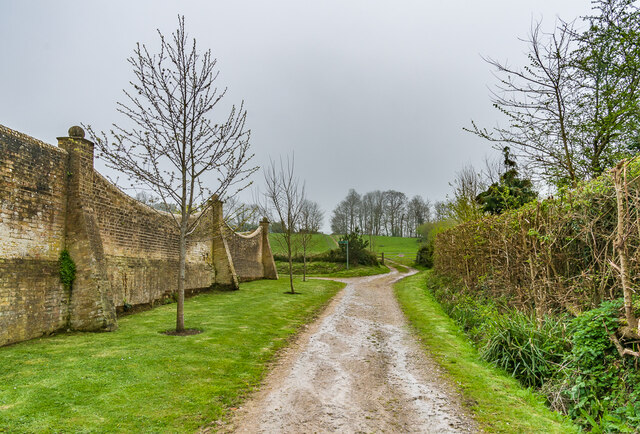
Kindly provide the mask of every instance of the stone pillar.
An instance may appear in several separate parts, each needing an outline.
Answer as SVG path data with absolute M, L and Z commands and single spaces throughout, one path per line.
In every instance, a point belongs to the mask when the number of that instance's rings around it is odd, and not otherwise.
M 211 200 L 212 222 L 211 220 L 212 236 L 212 247 L 211 256 L 215 274 L 214 281 L 214 285 L 223 287 L 234 290 L 239 289 L 239 283 L 227 243 L 225 235 L 226 233 L 223 218 L 223 204 L 217 196 L 213 196 Z
M 107 276 L 103 247 L 98 224 L 93 209 L 93 170 L 94 144 L 84 138 L 84 132 L 81 127 L 75 126 L 69 129 L 69 137 L 58 137 L 59 147 L 69 152 L 69 159 L 67 173 L 68 190 L 67 203 L 67 215 L 65 225 L 65 245 L 76 265 L 76 277 L 72 287 L 69 310 L 69 325 L 72 329 L 89 331 L 110 330 L 117 328 L 116 310 L 113 304 L 110 285 Z
M 69 161 L 67 175 L 70 188 L 74 189 L 77 194 L 84 196 L 91 195 L 93 188 L 94 148 L 94 143 L 84 138 L 85 133 L 81 127 L 75 126 L 69 129 L 69 137 L 58 137 L 58 146 L 69 153 Z
M 269 226 L 270 222 L 265 216 L 260 222 L 261 233 L 262 239 L 262 250 L 261 255 L 262 259 L 262 263 L 264 271 L 264 278 L 269 279 L 278 280 L 278 273 L 270 246 L 269 237 L 268 238 L 269 230 Z

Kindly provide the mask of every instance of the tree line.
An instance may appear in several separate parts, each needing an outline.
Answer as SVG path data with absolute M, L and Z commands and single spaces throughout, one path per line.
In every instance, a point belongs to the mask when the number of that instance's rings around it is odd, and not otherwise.
M 418 227 L 431 219 L 431 202 L 417 195 L 409 199 L 405 193 L 393 190 L 382 191 L 377 190 L 361 195 L 351 188 L 346 197 L 334 208 L 330 221 L 332 233 L 340 234 L 353 233 L 357 228 L 367 235 L 381 235 L 405 237 L 415 237 L 419 236 Z

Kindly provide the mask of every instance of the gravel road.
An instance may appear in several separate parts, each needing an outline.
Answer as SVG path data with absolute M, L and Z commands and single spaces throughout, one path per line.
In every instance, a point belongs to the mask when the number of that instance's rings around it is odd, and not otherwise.
M 242 407 L 237 410 L 229 424 L 222 427 L 222 431 L 244 433 L 302 433 L 325 432 L 357 433 L 364 432 L 418 432 L 423 433 L 476 432 L 476 425 L 460 403 L 461 399 L 414 337 L 394 296 L 392 288 L 393 283 L 403 276 L 394 270 L 389 274 L 356 278 L 336 279 L 348 284 L 332 302 L 321 317 L 307 328 L 283 354 L 259 391 Z

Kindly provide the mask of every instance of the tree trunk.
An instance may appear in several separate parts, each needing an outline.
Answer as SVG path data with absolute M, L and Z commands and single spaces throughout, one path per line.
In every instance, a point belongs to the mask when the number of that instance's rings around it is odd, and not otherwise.
M 627 321 L 628 327 L 637 333 L 638 329 L 638 321 L 635 315 L 633 308 L 632 294 L 631 285 L 628 273 L 628 254 L 625 242 L 626 228 L 626 224 L 628 217 L 626 212 L 628 199 L 625 193 L 626 183 L 626 160 L 624 160 L 613 169 L 613 174 L 617 203 L 617 230 L 616 239 L 614 245 L 619 257 L 619 270 L 623 290 L 625 314 Z
M 186 221 L 181 226 L 180 233 L 180 237 L 179 268 L 178 283 L 177 306 L 176 332 L 182 332 L 185 330 L 184 323 L 184 291 L 186 276 L 185 277 L 186 259 Z
M 303 282 L 306 282 L 306 242 L 305 245 L 303 247 Z
M 291 246 L 292 240 L 292 235 L 290 231 L 287 236 L 288 236 L 287 241 L 288 255 L 289 269 L 290 291 L 291 294 L 295 294 L 293 282 L 292 263 L 292 250 Z

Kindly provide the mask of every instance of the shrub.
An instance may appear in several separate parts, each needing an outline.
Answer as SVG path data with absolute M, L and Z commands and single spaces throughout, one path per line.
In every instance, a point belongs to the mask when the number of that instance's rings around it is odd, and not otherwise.
M 416 257 L 416 264 L 419 265 L 430 268 L 433 266 L 433 254 L 434 250 L 433 241 L 430 241 L 423 245 L 419 248 Z
M 572 321 L 574 332 L 572 338 L 572 348 L 565 361 L 567 367 L 563 381 L 570 401 L 569 415 L 585 426 L 604 431 L 623 431 L 631 426 L 637 430 L 640 426 L 640 373 L 635 365 L 636 361 L 629 358 L 621 358 L 609 337 L 620 325 L 619 317 L 623 303 L 622 299 L 604 302 L 598 307 L 582 314 Z
M 570 348 L 566 338 L 568 321 L 564 318 L 555 318 L 547 317 L 540 325 L 532 316 L 506 307 L 506 302 L 483 297 L 481 293 L 466 293 L 459 290 L 456 285 L 445 279 L 432 279 L 431 291 L 449 316 L 457 322 L 478 347 L 481 356 L 486 360 L 502 368 L 527 386 L 541 386 L 543 382 L 554 376 L 560 368 L 564 356 L 569 352 Z
M 357 227 L 353 232 L 342 237 L 341 237 L 340 241 L 348 241 L 349 245 L 349 263 L 352 265 L 378 265 L 378 261 L 375 254 L 367 250 L 369 243 L 362 236 L 362 235 Z M 335 262 L 337 263 L 346 262 L 346 245 L 340 244 L 339 248 L 327 251 L 312 257 L 311 260 L 327 262 Z
M 486 289 L 493 295 L 503 295 L 517 309 L 535 299 L 546 312 L 557 312 L 571 308 L 570 312 L 592 309 L 605 299 L 611 299 L 622 295 L 617 277 L 618 273 L 610 263 L 618 263 L 611 241 L 617 230 L 616 196 L 611 174 L 608 170 L 601 177 L 572 190 L 561 189 L 553 197 L 529 203 L 516 210 L 510 210 L 498 215 L 462 223 L 437 235 L 434 250 L 434 268 L 440 273 L 463 281 L 470 288 L 476 288 L 484 281 Z M 631 218 L 625 243 L 629 251 L 629 274 L 634 275 L 640 273 L 640 233 L 637 229 L 637 219 Z M 640 183 L 637 176 L 640 171 L 640 160 L 635 160 L 627 167 L 629 174 L 627 207 L 631 210 L 640 207 Z
M 481 341 L 484 334 L 484 326 L 494 317 L 499 314 L 498 302 L 485 298 L 478 294 L 468 294 L 458 290 L 457 286 L 448 279 L 438 278 L 432 274 L 428 282 L 428 288 L 447 314 L 449 316 L 460 325 L 463 331 L 477 344 Z
M 274 253 L 273 255 L 274 261 L 278 261 L 287 262 L 289 261 L 288 255 L 284 254 Z M 297 255 L 292 255 L 291 259 L 293 263 L 294 262 L 303 262 L 303 256 L 299 254 Z M 308 261 L 312 260 L 312 256 L 308 256 L 306 261 Z
M 314 256 L 312 260 L 317 261 L 341 263 L 346 262 L 346 249 L 333 249 Z M 375 255 L 367 250 L 361 251 L 355 256 L 352 254 L 350 245 L 349 250 L 350 265 L 378 265 L 378 261 Z
M 338 248 L 336 249 L 330 250 L 314 255 L 307 256 L 306 261 L 307 263 L 316 262 L 321 262 L 346 263 L 346 252 Z M 376 255 L 366 250 L 358 254 L 358 261 L 354 261 L 354 256 L 352 256 L 350 246 L 350 264 L 355 265 L 378 265 Z M 285 254 L 273 254 L 274 260 L 277 262 L 288 262 L 288 256 Z M 300 263 L 304 262 L 302 253 L 297 255 L 292 255 L 292 263 Z
M 455 320 L 475 343 L 484 359 L 503 368 L 525 385 L 538 388 L 545 393 L 554 409 L 567 413 L 576 423 L 593 432 L 640 432 L 640 373 L 635 358 L 621 358 L 609 337 L 621 324 L 623 300 L 607 301 L 575 318 L 547 316 L 539 325 L 532 315 L 520 312 L 509 306 L 508 300 L 487 298 L 483 290 L 470 290 L 454 280 L 431 274 L 427 287 L 448 315 Z M 625 346 L 638 351 L 639 342 L 622 342 Z
M 534 317 L 518 311 L 511 311 L 507 313 L 494 316 L 491 321 L 486 324 L 484 342 L 480 349 L 480 355 L 486 360 L 502 368 L 526 386 L 539 387 L 546 381 L 556 374 L 566 353 L 570 350 L 565 334 L 565 322 L 547 317 L 539 324 Z
M 378 263 L 376 256 L 367 249 L 369 242 L 365 240 L 360 232 L 359 228 L 355 228 L 354 231 L 341 237 L 340 242 L 348 241 L 348 248 L 349 262 L 354 265 L 377 265 Z M 345 244 L 340 244 L 339 249 L 343 253 L 345 260 L 347 247 Z
M 346 255 L 341 249 L 337 248 L 330 250 L 326 251 L 318 255 L 314 256 L 314 260 L 326 262 L 333 262 L 340 263 L 346 261 Z
M 65 249 L 60 252 L 59 258 L 59 271 L 60 279 L 64 286 L 67 291 L 71 291 L 72 284 L 75 279 L 76 275 L 76 266 L 68 251 Z

